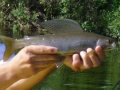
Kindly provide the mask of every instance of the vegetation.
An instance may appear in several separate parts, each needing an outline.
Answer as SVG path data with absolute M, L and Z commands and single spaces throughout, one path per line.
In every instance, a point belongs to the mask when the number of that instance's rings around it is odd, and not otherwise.
M 8 36 L 15 37 L 27 35 L 34 35 L 39 29 L 39 25 L 37 24 L 38 22 L 52 19 L 61 18 L 70 18 L 79 22 L 82 27 L 85 31 L 93 32 L 108 36 L 112 36 L 113 37 L 118 39 L 116 40 L 120 40 L 120 1 L 118 0 L 33 0 L 26 0 L 28 1 L 22 0 L 2 0 L 0 3 L 0 26 L 1 32 Z

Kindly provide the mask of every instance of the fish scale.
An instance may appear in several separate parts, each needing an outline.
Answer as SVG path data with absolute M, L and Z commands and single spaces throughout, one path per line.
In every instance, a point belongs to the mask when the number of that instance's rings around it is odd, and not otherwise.
M 110 39 L 112 38 L 110 38 L 96 34 L 85 32 L 76 32 L 74 33 L 63 33 L 55 35 L 41 35 L 32 37 L 28 37 L 28 39 L 22 38 L 24 39 L 19 39 L 14 41 L 15 43 L 14 42 L 14 47 L 16 47 L 16 49 L 19 49 L 29 45 L 44 45 L 57 47 L 59 49 L 59 53 L 70 54 L 70 53 L 72 54 L 76 52 L 78 52 L 82 50 L 85 50 L 90 47 L 93 48 L 94 48 L 98 45 L 100 44 L 102 45 L 101 46 L 105 48 L 110 47 L 112 48 L 113 46 L 111 45 L 115 42 L 113 42 L 109 44 L 108 45 L 106 41 Z M 99 44 L 97 44 L 99 40 L 101 40 Z M 104 43 L 102 44 L 100 43 Z

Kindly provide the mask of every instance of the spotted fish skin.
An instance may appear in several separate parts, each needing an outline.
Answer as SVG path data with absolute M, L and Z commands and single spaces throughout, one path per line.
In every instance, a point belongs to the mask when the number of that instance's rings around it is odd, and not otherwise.
M 47 35 L 43 35 L 28 37 L 30 36 L 20 39 L 15 39 L 15 40 L 11 38 L 3 36 L 0 37 L 0 38 L 6 46 L 6 49 L 4 55 L 4 60 L 7 60 L 12 54 L 15 50 L 20 49 L 26 46 L 31 45 L 42 45 L 53 46 L 58 48 L 59 52 L 58 54 L 71 55 L 74 53 L 79 53 L 79 51 L 85 50 L 90 47 L 94 49 L 95 47 L 99 45 L 103 47 L 103 50 L 112 49 L 110 48 L 115 48 L 116 44 L 115 45 L 115 41 L 110 38 L 100 35 L 92 33 L 86 32 L 76 32 L 72 33 L 65 33 L 57 34 Z
M 61 33 L 65 33 L 78 32 L 83 31 L 83 30 L 79 24 L 75 21 L 70 19 L 55 19 L 53 20 L 49 20 L 45 22 L 41 22 L 39 23 L 41 27 L 42 28 L 46 30 L 51 32 L 52 33 L 57 34 Z

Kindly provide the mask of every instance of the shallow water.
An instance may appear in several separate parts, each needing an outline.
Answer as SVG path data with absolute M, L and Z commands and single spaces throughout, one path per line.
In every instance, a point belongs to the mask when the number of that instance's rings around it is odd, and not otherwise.
M 41 83 L 35 86 L 32 90 L 112 90 L 115 85 L 120 79 L 120 54 L 118 49 L 116 50 L 114 50 L 107 53 L 105 61 L 102 63 L 100 67 L 94 68 L 81 72 L 75 72 L 70 69 L 70 68 L 63 66 L 59 69 L 58 69 L 49 76 Z M 120 90 L 120 85 L 116 85 L 118 86 L 113 90 Z

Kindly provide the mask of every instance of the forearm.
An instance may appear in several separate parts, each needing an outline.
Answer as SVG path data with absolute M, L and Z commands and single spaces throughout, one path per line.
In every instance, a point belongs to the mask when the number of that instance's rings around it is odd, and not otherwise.
M 34 86 L 39 83 L 44 79 L 53 71 L 56 69 L 56 65 L 54 64 L 52 65 L 48 68 L 40 72 L 39 73 L 32 76 L 30 78 L 22 79 L 13 84 L 9 87 L 8 88 L 7 90 L 14 90 L 18 89 L 23 90 L 28 90 L 32 88 Z
M 7 63 L 3 63 L 5 64 L 0 65 L 0 90 L 4 90 L 17 81 L 18 81 L 18 79 L 14 72 L 9 68 L 9 64 Z

